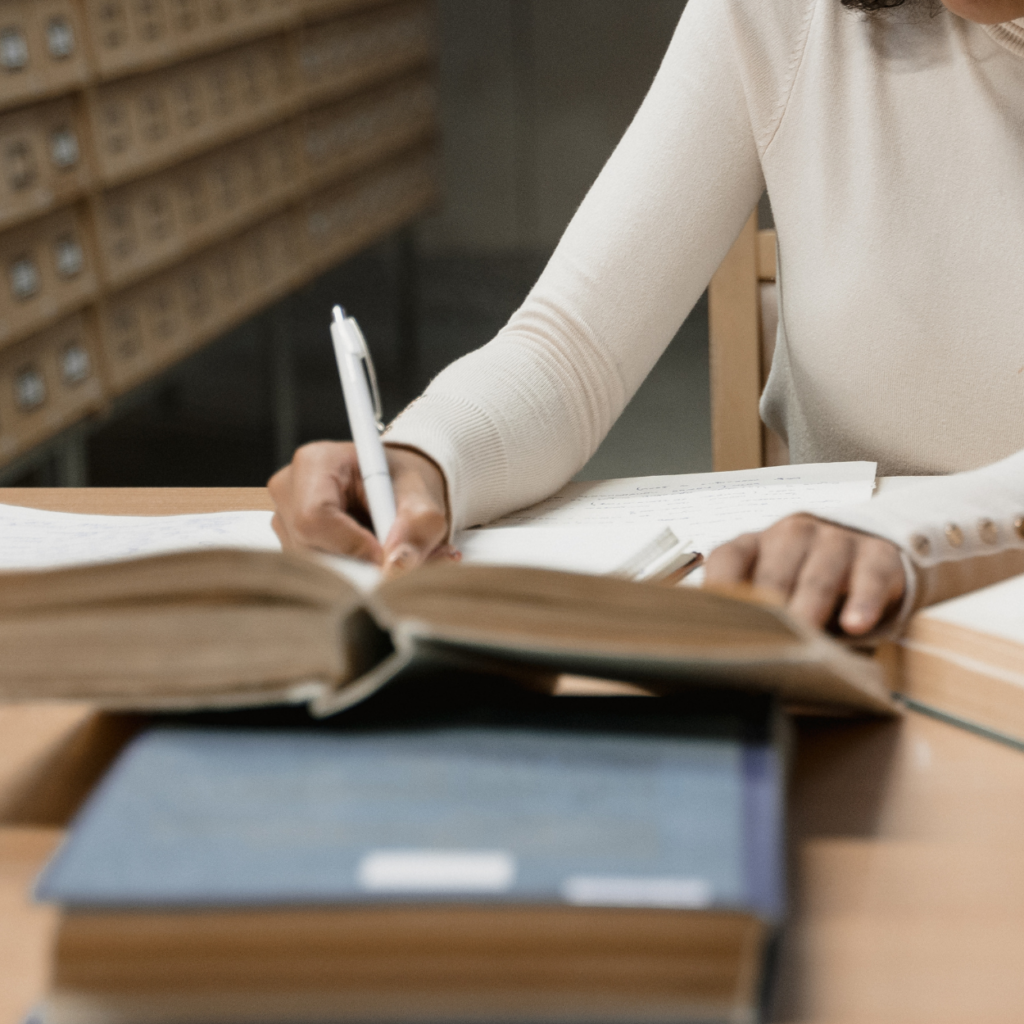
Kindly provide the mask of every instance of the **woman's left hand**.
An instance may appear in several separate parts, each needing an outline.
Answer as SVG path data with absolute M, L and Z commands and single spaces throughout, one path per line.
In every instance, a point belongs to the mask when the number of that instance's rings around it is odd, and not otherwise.
M 838 615 L 838 625 L 850 636 L 861 636 L 871 631 L 905 592 L 906 579 L 898 547 L 885 540 L 824 522 L 806 513 L 787 517 L 761 533 L 746 534 L 715 550 L 707 560 L 706 583 L 713 586 L 746 583 L 781 596 L 792 614 L 816 626 L 824 627 Z

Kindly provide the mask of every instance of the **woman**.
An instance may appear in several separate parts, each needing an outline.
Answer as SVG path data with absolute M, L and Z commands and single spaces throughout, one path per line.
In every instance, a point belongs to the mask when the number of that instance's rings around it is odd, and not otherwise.
M 881 474 L 956 474 L 817 519 L 803 514 L 722 547 L 708 561 L 709 582 L 750 581 L 783 594 L 796 614 L 822 625 L 838 612 L 840 627 L 855 637 L 903 619 L 916 606 L 1024 569 L 1024 0 L 910 0 L 690 0 L 651 91 L 523 306 L 490 344 L 449 366 L 387 431 L 400 516 L 383 549 L 357 519 L 366 520 L 354 453 L 349 445 L 325 443 L 305 447 L 269 484 L 278 509 L 274 524 L 285 545 L 354 553 L 399 572 L 446 548 L 451 530 L 486 521 L 552 493 L 585 464 L 695 303 L 766 186 L 771 199 L 779 243 L 780 334 L 761 414 L 788 441 L 793 461 L 877 460 Z

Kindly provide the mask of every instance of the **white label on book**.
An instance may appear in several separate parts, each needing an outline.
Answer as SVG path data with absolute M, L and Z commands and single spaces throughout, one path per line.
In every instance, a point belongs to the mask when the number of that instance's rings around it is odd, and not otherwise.
M 501 893 L 510 889 L 516 877 L 516 862 L 512 855 L 504 851 L 424 850 L 378 850 L 365 855 L 359 863 L 357 877 L 359 888 L 369 892 L 414 893 Z
M 561 895 L 570 904 L 589 906 L 648 907 L 687 909 L 700 909 L 711 905 L 714 890 L 709 882 L 701 878 L 671 877 L 581 876 L 568 877 L 561 885 Z

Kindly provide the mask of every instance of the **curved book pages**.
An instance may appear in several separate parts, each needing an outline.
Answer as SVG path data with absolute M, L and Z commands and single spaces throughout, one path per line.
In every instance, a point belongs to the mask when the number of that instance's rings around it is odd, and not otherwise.
M 114 709 L 184 709 L 309 701 L 316 714 L 332 713 L 367 697 L 404 669 L 418 665 L 441 665 L 510 673 L 545 686 L 561 673 L 632 682 L 662 693 L 697 683 L 771 691 L 792 702 L 887 713 L 893 708 L 876 664 L 772 607 L 705 590 L 512 566 L 432 564 L 380 585 L 346 578 L 360 568 L 336 559 L 314 559 L 267 551 L 210 549 L 58 569 L 0 574 L 0 700 L 89 700 Z

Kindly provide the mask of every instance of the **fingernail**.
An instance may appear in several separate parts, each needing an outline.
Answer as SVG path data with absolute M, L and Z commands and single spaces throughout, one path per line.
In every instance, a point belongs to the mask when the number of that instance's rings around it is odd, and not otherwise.
M 847 630 L 862 630 L 870 625 L 870 617 L 868 613 L 862 609 L 847 609 L 841 616 L 841 620 L 843 627 Z
M 457 549 L 454 545 L 448 544 L 442 547 L 439 553 L 441 557 L 452 561 L 457 562 L 462 560 L 462 552 Z
M 402 544 L 391 553 L 386 560 L 384 566 L 385 571 L 402 570 L 409 568 L 414 562 L 416 555 L 415 549 L 410 544 Z

